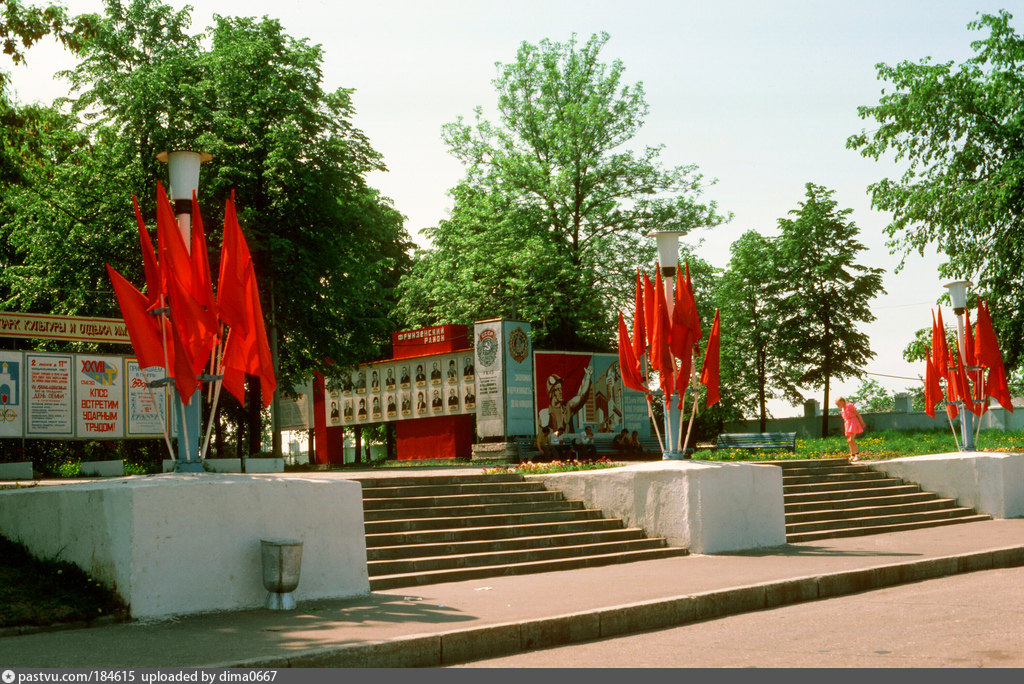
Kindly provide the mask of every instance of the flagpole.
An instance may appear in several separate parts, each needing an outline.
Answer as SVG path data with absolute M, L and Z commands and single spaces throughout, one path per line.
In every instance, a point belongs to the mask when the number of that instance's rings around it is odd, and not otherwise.
M 649 391 L 645 397 L 645 402 L 647 406 L 650 420 L 655 430 L 661 450 L 665 451 L 664 444 L 653 411 L 651 398 L 654 394 Z M 648 377 L 649 370 L 647 365 L 648 361 L 648 355 L 645 348 L 645 352 L 643 358 L 645 387 Z
M 952 433 L 954 437 L 955 446 L 957 447 L 957 451 L 960 451 L 960 446 L 957 437 L 955 428 L 952 422 L 952 418 L 948 410 L 948 405 L 954 404 L 957 402 L 946 402 L 946 410 L 945 410 L 950 427 Z

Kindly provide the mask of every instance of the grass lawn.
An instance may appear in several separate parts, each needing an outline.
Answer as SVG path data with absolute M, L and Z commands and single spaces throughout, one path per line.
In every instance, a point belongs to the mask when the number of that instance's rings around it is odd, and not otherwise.
M 71 563 L 33 559 L 23 547 L 6 539 L 0 533 L 0 629 L 5 627 L 87 621 L 106 615 L 125 615 L 126 608 L 115 595 Z M 863 459 L 873 460 L 956 451 L 956 446 L 951 431 L 911 432 L 882 431 L 865 433 L 858 440 Z M 796 452 L 744 450 L 699 450 L 693 455 L 695 459 L 728 461 L 837 458 L 847 456 L 846 438 L 835 436 L 823 439 L 797 439 Z M 1024 432 L 983 431 L 977 441 L 979 451 L 1024 452 Z M 519 467 L 501 466 L 499 471 L 533 473 L 613 467 L 624 464 L 603 460 L 577 464 L 523 464 Z M 446 461 L 442 463 L 428 460 L 376 463 L 377 467 L 401 467 L 413 470 L 417 467 L 435 467 L 439 465 L 477 466 L 464 461 Z
M 866 432 L 857 438 L 862 460 L 878 460 L 929 454 L 945 453 L 958 451 L 951 431 L 923 431 L 903 432 L 887 430 Z M 694 458 L 709 460 L 762 460 L 839 458 L 848 456 L 848 446 L 844 436 L 831 436 L 827 438 L 807 439 L 797 439 L 795 453 L 782 450 L 767 450 L 763 451 L 735 449 L 714 451 L 700 450 L 694 454 Z M 1024 432 L 986 431 L 981 432 L 977 440 L 978 451 L 1009 452 L 1024 452 Z
M 120 616 L 126 613 L 125 607 L 118 597 L 76 566 L 67 562 L 44 561 L 32 557 L 23 546 L 0 536 L 0 624 L 0 628 L 30 625 L 44 625 L 82 621 L 89 622 L 97 618 L 111 615 Z

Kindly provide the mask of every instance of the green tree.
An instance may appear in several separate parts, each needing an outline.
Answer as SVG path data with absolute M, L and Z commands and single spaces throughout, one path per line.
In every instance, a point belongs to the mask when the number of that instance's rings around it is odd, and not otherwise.
M 92 34 L 97 18 L 91 14 L 69 17 L 65 8 L 58 3 L 50 3 L 40 6 L 27 4 L 19 0 L 4 0 L 0 5 L 0 43 L 3 47 L 3 52 L 15 65 L 26 63 L 25 50 L 46 36 L 54 36 L 64 47 L 76 52 Z M 5 89 L 9 74 L 0 68 L 0 92 Z
M 781 325 L 784 359 L 798 375 L 797 382 L 801 387 L 823 388 L 823 407 L 829 407 L 830 380 L 861 376 L 863 365 L 873 356 L 867 335 L 857 329 L 857 324 L 875 320 L 868 305 L 873 298 L 882 293 L 882 269 L 872 268 L 855 263 L 856 256 L 866 248 L 855 238 L 860 231 L 849 218 L 852 209 L 838 209 L 832 190 L 808 182 L 805 201 L 790 212 L 792 219 L 779 219 L 780 234 L 778 241 L 779 272 L 787 286 L 781 298 L 785 318 Z M 828 418 L 825 410 L 822 420 L 822 437 L 827 436 Z
M 1013 16 L 1004 10 L 995 15 L 984 14 L 967 26 L 972 30 L 988 30 L 988 35 L 971 43 L 975 55 L 961 63 L 934 63 L 929 59 L 876 66 L 879 80 L 889 83 L 877 105 L 859 107 L 860 118 L 872 120 L 875 130 L 850 136 L 846 146 L 875 161 L 890 154 L 907 168 L 900 178 L 884 178 L 868 187 L 873 206 L 894 215 L 886 229 L 892 249 L 907 254 L 933 244 L 949 259 L 941 268 L 942 277 L 972 279 L 992 305 L 993 319 L 1009 369 L 1019 365 L 1024 353 L 1024 309 L 1017 305 L 1024 297 L 1024 194 L 1024 38 L 1009 25 Z
M 797 404 L 801 398 L 789 367 L 783 361 L 782 322 L 785 317 L 782 301 L 784 283 L 780 278 L 776 241 L 749 230 L 731 245 L 731 260 L 718 285 L 717 296 L 722 325 L 721 372 L 724 399 L 735 406 L 741 415 L 749 415 L 748 406 L 755 406 L 761 429 L 764 433 L 769 415 L 767 401 L 774 399 L 785 399 Z
M 846 398 L 853 402 L 861 412 L 891 412 L 895 407 L 894 396 L 879 382 L 871 378 L 863 379 L 856 391 Z M 922 402 L 923 400 L 923 386 L 922 388 Z
M 537 45 L 523 42 L 513 63 L 497 65 L 498 123 L 491 123 L 478 107 L 472 125 L 461 118 L 443 128 L 443 137 L 452 154 L 466 166 L 466 179 L 455 191 L 452 218 L 433 231 L 440 258 L 422 254 L 415 274 L 429 283 L 402 288 L 409 301 L 403 309 L 466 310 L 465 301 L 443 297 L 452 290 L 438 285 L 459 259 L 476 271 L 492 269 L 495 274 L 517 274 L 510 280 L 493 275 L 491 291 L 508 293 L 523 314 L 546 311 L 538 321 L 537 344 L 564 349 L 605 347 L 614 333 L 615 309 L 627 307 L 635 267 L 653 260 L 653 241 L 644 237 L 649 230 L 671 227 L 685 230 L 722 223 L 715 204 L 697 201 L 706 184 L 694 166 L 663 167 L 660 146 L 635 151 L 627 148 L 641 127 L 648 111 L 642 84 L 624 83 L 622 62 L 601 62 L 600 53 L 610 37 L 604 32 L 579 45 L 574 37 L 564 44 L 543 40 Z M 485 245 L 492 236 L 497 244 L 510 239 L 513 224 L 525 229 L 524 247 L 498 252 Z M 481 299 L 462 322 L 494 314 L 487 299 Z M 443 254 L 451 243 L 480 249 L 468 252 Z M 526 289 L 524 269 L 536 280 Z M 515 217 L 494 210 L 514 207 Z
M 102 266 L 106 260 L 137 282 L 143 282 L 130 195 L 138 194 L 145 215 L 152 219 L 156 180 L 166 177 L 166 167 L 154 159 L 162 149 L 201 149 L 215 156 L 202 170 L 200 201 L 211 249 L 212 268 L 216 270 L 224 201 L 234 188 L 241 222 L 253 255 L 269 330 L 279 341 L 278 381 L 284 390 L 319 370 L 329 377 L 345 365 L 375 357 L 389 340 L 398 279 L 409 265 L 409 241 L 401 214 L 364 180 L 369 170 L 385 169 L 381 157 L 352 123 L 354 112 L 350 90 L 325 91 L 321 83 L 322 49 L 286 35 L 277 21 L 216 17 L 207 50 L 189 30 L 188 9 L 177 12 L 155 0 L 108 1 L 94 37 L 85 44 L 81 67 L 72 71 L 71 119 L 59 119 L 56 109 L 38 114 L 54 124 L 46 143 L 30 143 L 28 134 L 14 141 L 34 155 L 19 166 L 45 161 L 26 175 L 21 191 L 0 197 L 6 251 L 17 259 L 17 269 L 5 269 L 0 281 L 8 306 L 24 310 L 94 313 L 115 303 Z M 259 448 L 260 416 L 257 409 L 249 417 L 250 452 Z

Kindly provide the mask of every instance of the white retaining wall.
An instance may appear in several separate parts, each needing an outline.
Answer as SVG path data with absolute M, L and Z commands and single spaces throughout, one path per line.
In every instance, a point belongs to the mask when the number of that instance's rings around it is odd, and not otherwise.
M 590 507 L 599 508 L 607 514 L 622 518 L 626 525 L 640 527 L 650 536 L 665 536 L 670 545 L 686 547 L 693 553 L 712 553 L 781 545 L 786 543 L 782 479 L 782 469 L 777 466 L 745 463 L 726 463 L 692 460 L 669 460 L 601 470 L 531 476 L 527 478 L 543 481 L 548 488 L 562 490 L 567 499 L 581 499 Z
M 95 482 L 0 491 L 0 529 L 7 538 L 24 543 L 36 556 L 71 561 L 122 596 L 134 618 L 156 618 L 207 611 L 262 607 L 267 595 L 262 583 L 261 538 L 295 538 L 304 542 L 299 586 L 293 595 L 298 600 L 347 597 L 369 593 L 360 483 L 352 481 L 311 477 L 282 478 L 204 473 L 124 478 Z
M 1016 453 L 961 452 L 956 453 L 918 456 L 864 463 L 874 469 L 922 486 L 926 490 L 936 492 L 948 498 L 955 498 L 960 504 L 997 518 L 1024 517 L 1024 454 Z

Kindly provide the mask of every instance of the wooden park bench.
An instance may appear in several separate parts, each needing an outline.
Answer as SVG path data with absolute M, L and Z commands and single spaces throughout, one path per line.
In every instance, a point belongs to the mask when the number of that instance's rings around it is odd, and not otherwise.
M 778 433 L 739 433 L 719 434 L 716 442 L 715 449 L 737 448 L 742 449 L 785 449 L 791 452 L 795 451 L 796 432 L 780 432 Z

